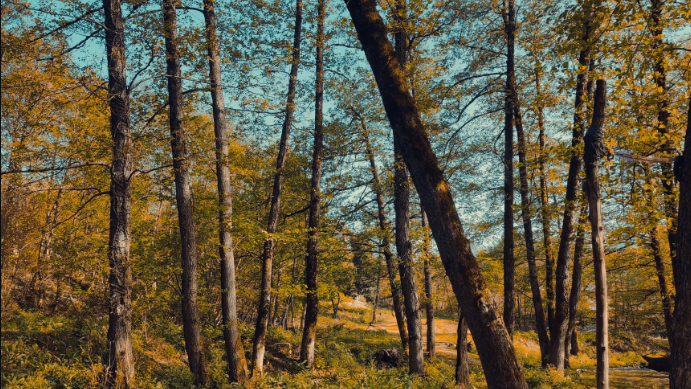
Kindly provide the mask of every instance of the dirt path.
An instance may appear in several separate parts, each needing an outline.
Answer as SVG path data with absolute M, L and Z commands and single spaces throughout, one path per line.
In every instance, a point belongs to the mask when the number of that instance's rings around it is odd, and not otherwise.
M 610 384 L 612 388 L 626 389 L 643 388 L 669 388 L 668 374 L 660 373 L 647 369 L 613 368 L 610 371 Z M 458 322 L 439 318 L 435 318 L 436 346 L 438 356 L 455 361 L 456 355 L 457 330 Z M 375 331 L 382 330 L 398 335 L 398 327 L 392 310 L 378 310 L 376 322 L 366 329 Z M 594 388 L 595 370 L 583 370 L 579 381 L 588 387 L 592 384 Z M 372 308 L 368 303 L 360 301 L 345 302 L 346 306 L 371 310 Z M 423 345 L 426 350 L 426 334 L 427 328 L 426 319 L 422 319 L 423 325 L 422 331 L 423 337 Z M 469 363 L 479 365 L 480 361 L 476 356 L 469 354 Z M 472 341 L 472 336 L 468 333 L 468 339 Z

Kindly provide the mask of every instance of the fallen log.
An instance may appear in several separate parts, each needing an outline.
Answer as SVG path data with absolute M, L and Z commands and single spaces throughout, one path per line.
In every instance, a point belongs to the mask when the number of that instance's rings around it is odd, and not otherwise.
M 661 357 L 657 357 L 641 356 L 648 362 L 647 368 L 660 372 L 670 372 L 670 355 L 666 355 Z

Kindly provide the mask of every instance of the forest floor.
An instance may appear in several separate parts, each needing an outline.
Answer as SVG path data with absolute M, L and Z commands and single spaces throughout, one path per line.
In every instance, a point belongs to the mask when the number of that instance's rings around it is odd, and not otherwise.
M 453 388 L 457 322 L 438 317 L 435 321 L 438 359 L 426 362 L 426 377 L 408 377 L 407 367 L 379 369 L 372 358 L 377 350 L 400 347 L 395 319 L 390 310 L 380 309 L 376 322 L 371 325 L 372 309 L 364 302 L 347 300 L 342 303 L 337 318 L 327 311 L 329 307 L 323 304 L 317 333 L 316 352 L 317 358 L 313 369 L 306 369 L 297 360 L 301 334 L 272 327 L 267 334 L 266 375 L 254 383 L 255 388 L 427 388 L 432 389 Z M 41 313 L 19 311 L 2 314 L 2 388 L 100 388 L 107 355 L 107 316 L 94 318 L 83 315 L 48 316 Z M 181 325 L 165 318 L 142 323 L 141 319 L 135 322 L 133 334 L 137 384 L 139 388 L 191 388 L 191 377 L 186 362 Z M 541 369 L 539 350 L 534 332 L 516 331 L 514 344 L 530 388 L 590 388 L 595 386 L 594 333 L 582 333 L 579 339 L 583 351 L 571 360 L 572 368 L 562 375 L 550 370 Z M 641 356 L 664 351 L 665 341 L 613 330 L 611 337 L 610 374 L 612 388 L 667 388 L 667 375 L 640 368 Z M 210 365 L 211 382 L 206 388 L 240 388 L 227 382 L 222 333 L 219 328 L 205 328 L 203 335 L 210 345 L 207 355 Z M 472 385 L 476 388 L 486 387 L 477 351 L 473 345 L 469 354 Z M 240 329 L 248 359 L 251 352 L 252 326 L 243 324 Z

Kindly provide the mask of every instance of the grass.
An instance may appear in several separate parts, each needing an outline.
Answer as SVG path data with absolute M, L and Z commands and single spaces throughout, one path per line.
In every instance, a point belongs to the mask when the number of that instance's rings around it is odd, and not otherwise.
M 454 388 L 454 362 L 451 353 L 442 354 L 434 361 L 426 361 L 427 376 L 410 378 L 407 367 L 380 370 L 374 366 L 373 355 L 377 350 L 398 347 L 399 340 L 395 330 L 374 330 L 370 328 L 371 310 L 342 306 L 337 319 L 327 314 L 321 316 L 317 333 L 315 367 L 309 370 L 297 362 L 301 334 L 270 327 L 267 335 L 266 374 L 253 385 L 257 388 Z M 103 378 L 104 365 L 107 360 L 107 319 L 90 319 L 82 317 L 50 317 L 37 313 L 18 311 L 5 317 L 2 327 L 2 368 L 1 383 L 3 388 L 99 388 Z M 191 388 L 192 377 L 184 360 L 184 345 L 181 326 L 169 321 L 150 323 L 148 333 L 135 329 L 132 336 L 139 388 Z M 572 368 L 562 374 L 550 369 L 541 369 L 539 349 L 535 332 L 517 332 L 514 337 L 514 345 L 530 388 L 588 388 L 594 386 L 595 359 L 591 333 L 581 334 L 582 351 L 578 357 L 571 357 Z M 208 352 L 211 380 L 207 388 L 239 388 L 228 382 L 221 330 L 217 328 L 206 328 L 203 335 L 209 344 Z M 610 353 L 610 367 L 638 365 L 642 360 L 640 356 L 644 351 L 639 341 L 636 345 L 628 334 L 622 335 L 613 330 L 613 343 L 634 349 Z M 630 388 L 663 388 L 667 384 L 663 375 L 642 375 L 635 377 L 626 372 L 612 371 L 613 387 Z M 471 364 L 471 382 L 477 389 L 486 387 L 481 366 Z M 243 324 L 240 329 L 249 358 L 253 328 Z M 471 360 L 479 359 L 474 347 L 470 354 Z M 454 323 L 439 319 L 449 329 Z

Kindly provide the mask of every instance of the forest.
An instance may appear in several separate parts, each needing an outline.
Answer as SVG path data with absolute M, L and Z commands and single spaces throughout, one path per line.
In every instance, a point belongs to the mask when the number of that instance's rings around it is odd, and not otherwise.
M 91 0 L 2 0 L 1 83 L 1 384 L 3 388 L 598 388 L 691 388 L 691 3 L 681 0 Z

